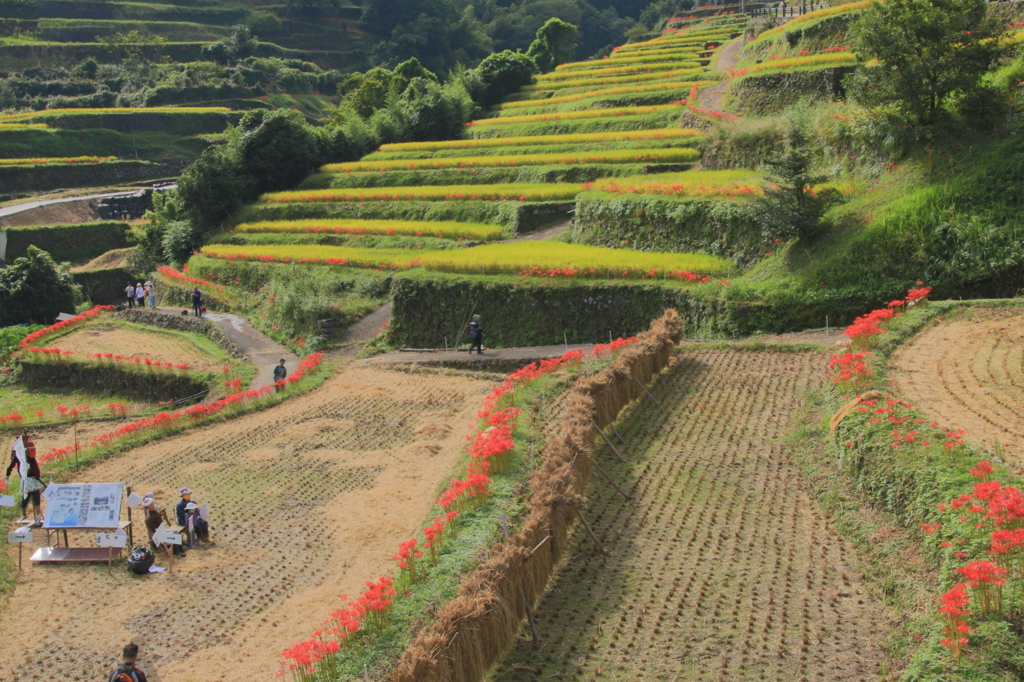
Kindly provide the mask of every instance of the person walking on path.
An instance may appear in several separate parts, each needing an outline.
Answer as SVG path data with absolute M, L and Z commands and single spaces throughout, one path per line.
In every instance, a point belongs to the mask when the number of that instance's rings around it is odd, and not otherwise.
M 197 317 L 202 317 L 202 292 L 198 288 L 194 288 L 192 295 L 192 302 L 194 315 Z
M 137 283 L 135 288 L 136 304 L 139 309 L 145 309 L 145 291 L 141 283 Z
M 123 663 L 110 674 L 108 682 L 148 682 L 146 675 L 144 672 L 136 667 L 139 646 L 131 642 L 123 648 Z
M 41 472 L 36 457 L 36 447 L 30 436 L 29 432 L 25 431 L 20 438 L 16 440 L 11 452 L 11 460 L 6 472 L 5 483 L 9 486 L 12 471 L 17 468 L 21 479 L 22 507 L 22 519 L 26 518 L 27 508 L 30 498 L 33 504 L 35 525 L 41 525 L 43 521 L 40 509 L 41 503 L 41 492 L 45 487 L 41 480 Z
M 481 315 L 475 314 L 468 326 L 469 333 L 471 341 L 470 355 L 476 347 L 478 354 L 482 354 L 482 342 L 484 330 L 481 320 Z
M 156 309 L 155 296 L 155 287 L 151 281 L 147 280 L 144 285 L 144 290 L 146 294 L 148 299 L 148 303 L 149 307 L 155 310 Z
M 134 307 L 135 293 L 135 287 L 129 282 L 125 288 L 125 292 L 127 300 L 127 307 L 130 309 Z
M 279 365 L 274 367 L 273 374 L 276 392 L 280 392 L 283 386 L 283 382 L 286 378 L 288 374 L 287 368 L 285 366 L 285 359 L 281 358 Z

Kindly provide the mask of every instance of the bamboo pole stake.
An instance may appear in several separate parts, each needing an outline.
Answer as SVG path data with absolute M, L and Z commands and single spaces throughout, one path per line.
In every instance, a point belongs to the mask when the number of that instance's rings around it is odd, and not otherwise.
M 593 458 L 585 454 L 584 456 L 588 458 L 594 466 L 617 491 L 627 499 L 632 499 L 631 496 L 621 489 L 612 479 L 607 472 L 606 473 Z
M 596 422 L 592 422 L 594 426 L 597 431 L 605 441 L 619 460 L 621 462 L 625 463 L 624 459 L 611 441 L 603 431 L 603 430 Z
M 617 430 L 613 421 L 608 417 L 608 412 L 603 403 L 600 403 L 605 418 L 608 424 L 612 429 L 617 438 L 624 447 L 626 445 L 625 441 Z
M 579 509 L 573 509 L 589 534 L 598 550 L 602 553 L 606 553 L 606 551 L 588 523 L 582 513 Z
M 660 403 L 647 388 L 641 381 L 634 376 L 634 380 L 647 394 L 650 398 L 655 404 L 660 406 Z

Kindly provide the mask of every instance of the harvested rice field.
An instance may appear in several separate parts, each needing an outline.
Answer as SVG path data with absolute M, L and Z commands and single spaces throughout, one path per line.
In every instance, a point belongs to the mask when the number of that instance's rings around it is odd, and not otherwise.
M 831 528 L 803 488 L 799 470 L 788 461 L 784 441 L 791 414 L 808 389 L 822 387 L 827 354 L 696 350 L 684 352 L 652 389 L 660 405 L 645 399 L 633 405 L 618 425 L 627 446 L 621 463 L 603 446 L 595 459 L 632 498 L 626 500 L 599 474 L 592 477 L 586 514 L 606 553 L 600 552 L 582 526 L 575 530 L 563 563 L 535 612 L 539 642 L 534 644 L 527 628 L 521 631 L 518 645 L 490 675 L 492 682 L 547 680 L 877 680 L 887 659 L 883 646 L 893 615 L 861 585 L 854 548 Z
M 61 680 L 105 680 L 116 661 L 121 642 L 135 641 L 144 647 L 141 665 L 151 680 L 273 680 L 283 648 L 321 626 L 342 595 L 359 594 L 366 580 L 392 573 L 395 546 L 416 531 L 464 448 L 464 425 L 473 422 L 482 396 L 492 388 L 491 382 L 466 377 L 396 372 L 348 365 L 321 388 L 270 409 L 143 446 L 82 471 L 75 481 L 130 481 L 138 492 L 155 492 L 160 507 L 173 508 L 179 487 L 190 487 L 198 500 L 211 504 L 212 546 L 195 548 L 168 573 L 138 577 L 125 570 L 123 560 L 109 576 L 105 564 L 32 565 L 21 575 L 0 621 L 0 679 L 11 682 L 37 680 L 41 670 L 59 670 Z M 93 546 L 93 537 L 80 537 L 75 545 Z M 167 557 L 160 555 L 157 564 L 167 567 Z M 136 543 L 144 531 L 136 524 Z
M 220 373 L 227 355 L 206 339 L 195 335 L 124 323 L 89 325 L 75 330 L 54 340 L 54 344 L 63 350 L 73 351 L 75 360 L 83 360 L 94 353 L 111 353 L 134 357 L 148 358 L 162 362 L 187 363 L 192 370 L 204 372 Z
M 912 397 L 918 409 L 938 422 L 966 430 L 969 439 L 981 446 L 1000 452 L 1007 465 L 1024 475 L 1024 323 L 1024 308 L 1015 305 L 1010 307 L 993 307 L 977 306 L 961 310 L 944 319 L 939 319 L 898 350 L 891 363 L 890 374 L 899 395 Z

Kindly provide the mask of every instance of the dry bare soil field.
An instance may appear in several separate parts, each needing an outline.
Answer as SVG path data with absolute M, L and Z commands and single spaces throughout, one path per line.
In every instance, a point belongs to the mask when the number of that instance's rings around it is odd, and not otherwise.
M 598 553 L 588 535 L 577 527 L 565 561 L 537 610 L 539 644 L 522 631 L 519 645 L 491 676 L 496 681 L 531 680 L 879 680 L 886 657 L 882 645 L 893 615 L 868 595 L 860 581 L 854 549 L 829 526 L 803 488 L 799 471 L 787 460 L 784 439 L 793 412 L 809 388 L 820 387 L 825 379 L 826 354 L 695 350 L 685 352 L 652 389 L 661 406 L 645 400 L 633 405 L 619 429 L 628 445 L 624 464 L 603 448 L 595 458 L 633 498 L 626 501 L 601 476 L 593 476 L 586 515 L 608 554 Z
M 978 306 L 958 311 L 949 319 L 936 321 L 899 350 L 891 362 L 891 375 L 899 395 L 912 396 L 922 411 L 942 423 L 965 429 L 973 442 L 991 448 L 1002 447 L 1005 462 L 1019 474 L 1024 474 L 1024 308 L 1019 306 L 1003 307 Z
M 159 329 L 142 327 L 138 330 L 112 325 L 90 325 L 61 337 L 56 343 L 62 349 L 74 352 L 76 359 L 82 359 L 94 353 L 112 353 L 174 363 L 189 363 L 191 370 L 219 373 L 223 365 L 197 348 L 186 338 L 179 338 L 166 334 L 161 334 Z
M 317 390 L 276 407 L 138 448 L 81 472 L 80 481 L 129 481 L 141 492 L 156 491 L 159 505 L 171 508 L 182 485 L 191 488 L 199 500 L 211 503 L 214 545 L 195 549 L 174 565 L 174 573 L 137 577 L 120 568 L 108 577 L 105 565 L 31 566 L 22 577 L 0 619 L 0 679 L 13 682 L 40 679 L 40 671 L 59 671 L 60 680 L 104 680 L 124 644 L 133 638 L 143 644 L 144 668 L 153 680 L 270 680 L 277 669 L 280 651 L 321 625 L 343 594 L 357 594 L 366 580 L 392 573 L 394 548 L 417 529 L 433 502 L 437 488 L 460 455 L 464 443 L 462 425 L 472 422 L 490 383 L 470 378 L 398 372 L 348 366 Z M 81 544 L 91 547 L 94 538 L 79 538 Z

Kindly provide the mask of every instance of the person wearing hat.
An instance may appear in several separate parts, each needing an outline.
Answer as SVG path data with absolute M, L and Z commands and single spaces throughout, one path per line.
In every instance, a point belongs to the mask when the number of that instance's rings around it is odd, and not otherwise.
M 192 491 L 186 487 L 180 490 L 181 501 L 176 506 L 176 515 L 179 525 L 185 528 L 189 535 L 192 545 L 203 543 L 209 543 L 209 528 L 207 522 L 198 514 L 198 505 L 191 499 Z
M 135 289 L 136 304 L 137 308 L 141 309 L 145 309 L 145 292 L 141 282 L 137 282 Z
M 162 523 L 171 526 L 165 510 L 160 509 L 155 502 L 154 493 L 150 492 L 145 494 L 142 501 L 142 506 L 145 512 L 145 523 L 151 543 L 154 549 L 159 549 L 156 543 L 152 542 L 152 537 Z M 180 545 L 173 545 L 173 551 L 175 556 L 185 556 L 185 549 Z
M 146 294 L 148 301 L 149 308 L 156 309 L 155 298 L 155 287 L 151 281 L 147 280 L 144 284 L 144 290 Z

